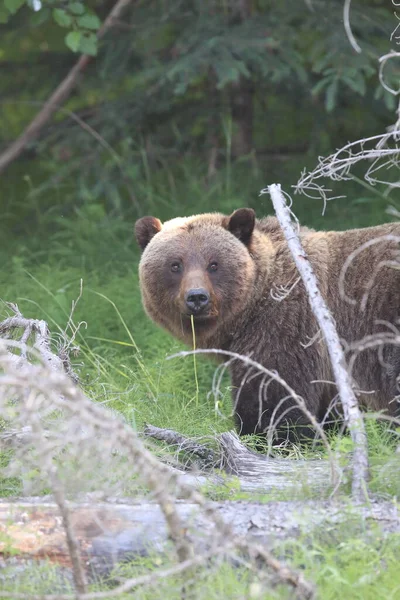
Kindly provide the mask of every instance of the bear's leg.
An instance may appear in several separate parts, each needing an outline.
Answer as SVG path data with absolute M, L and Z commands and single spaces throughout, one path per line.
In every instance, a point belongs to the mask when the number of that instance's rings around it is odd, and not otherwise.
M 239 435 L 258 434 L 268 435 L 269 427 L 273 427 L 274 443 L 278 444 L 288 440 L 293 443 L 315 439 L 315 431 L 307 417 L 293 398 L 289 396 L 282 386 L 273 381 L 266 382 L 265 378 L 258 374 L 254 376 L 248 375 L 245 380 L 235 382 L 236 378 L 232 377 L 234 385 L 233 396 L 233 405 L 236 425 Z M 308 407 L 313 415 L 316 411 Z

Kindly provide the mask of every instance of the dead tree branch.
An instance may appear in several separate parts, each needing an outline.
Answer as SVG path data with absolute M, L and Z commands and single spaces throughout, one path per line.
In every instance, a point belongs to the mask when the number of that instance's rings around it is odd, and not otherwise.
M 77 383 L 78 377 L 73 370 L 69 357 L 65 351 L 61 357 L 57 355 L 52 351 L 51 344 L 51 338 L 47 323 L 43 320 L 25 318 L 21 313 L 17 304 L 9 303 L 5 305 L 14 312 L 14 316 L 8 317 L 0 323 L 0 338 L 9 339 L 16 334 L 17 330 L 22 330 L 22 334 L 20 338 L 20 345 L 16 344 L 21 351 L 20 359 L 13 353 L 14 361 L 22 365 L 26 363 L 28 351 L 38 354 L 39 358 L 53 370 L 60 372 L 64 370 Z M 28 344 L 33 336 L 33 341 L 32 347 Z M 11 351 L 11 344 L 7 350 Z M 66 339 L 66 333 L 62 336 Z
M 19 157 L 28 144 L 36 138 L 43 127 L 57 110 L 67 99 L 73 89 L 76 85 L 80 76 L 92 61 L 93 57 L 86 55 L 82 55 L 63 81 L 57 87 L 38 113 L 25 130 L 0 156 L 0 173 L 4 171 L 13 161 Z M 118 0 L 101 27 L 97 34 L 98 39 L 102 38 L 120 17 L 132 0 Z
M 352 385 L 351 379 L 337 331 L 331 314 L 319 290 L 317 279 L 292 223 L 290 210 L 282 193 L 280 186 L 275 184 L 268 187 L 275 211 L 289 248 L 308 294 L 310 305 L 320 328 L 323 333 L 329 354 L 336 383 L 344 411 L 345 421 L 348 426 L 354 444 L 352 490 L 353 498 L 359 501 L 366 498 L 367 492 L 368 464 L 367 439 L 362 416 Z
M 162 441 L 177 449 L 178 452 L 183 452 L 187 454 L 197 456 L 201 461 L 204 468 L 217 466 L 219 461 L 218 455 L 208 446 L 185 436 L 173 430 L 161 428 L 148 424 L 144 428 L 144 436 Z
M 54 463 L 51 455 L 43 453 L 39 455 L 42 463 L 42 467 L 46 474 L 49 482 L 53 491 L 54 497 L 62 518 L 62 523 L 65 533 L 69 555 L 71 560 L 73 579 L 78 600 L 87 591 L 86 586 L 87 584 L 86 577 L 80 550 L 75 533 L 72 526 L 70 511 L 65 497 L 64 490 L 57 472 L 57 468 Z M 32 401 L 27 402 L 24 409 L 31 412 L 29 421 L 30 421 L 33 433 L 40 438 L 44 436 L 44 430 L 40 419 L 35 409 L 35 403 L 32 397 Z
M 342 181 L 352 179 L 351 169 L 354 165 L 366 160 L 369 164 L 364 176 L 364 181 L 372 187 L 382 183 L 387 186 L 385 196 L 394 188 L 400 187 L 400 182 L 385 179 L 382 174 L 390 169 L 400 170 L 400 151 L 398 142 L 400 138 L 400 100 L 397 99 L 396 122 L 392 125 L 386 128 L 386 133 L 350 142 L 327 157 L 319 157 L 317 167 L 312 171 L 308 172 L 304 170 L 294 189 L 296 193 L 302 193 L 311 198 L 321 197 L 324 202 L 324 211 L 328 198 L 328 192 L 332 192 L 317 180 L 328 178 L 334 181 Z M 380 57 L 379 79 L 383 88 L 395 97 L 399 95 L 399 87 L 393 87 L 393 83 L 385 79 L 385 67 L 392 61 L 398 61 L 400 53 L 393 50 Z M 350 0 L 346 0 L 344 6 L 344 19 L 345 29 L 350 42 L 356 51 L 360 51 L 351 31 L 349 19 Z

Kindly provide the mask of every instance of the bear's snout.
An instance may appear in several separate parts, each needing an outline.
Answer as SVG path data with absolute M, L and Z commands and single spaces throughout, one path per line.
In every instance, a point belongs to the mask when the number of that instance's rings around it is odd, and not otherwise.
M 200 315 L 208 307 L 210 300 L 210 295 L 206 289 L 202 288 L 192 288 L 186 292 L 185 296 L 185 300 L 186 306 L 189 311 L 189 313 L 195 316 Z

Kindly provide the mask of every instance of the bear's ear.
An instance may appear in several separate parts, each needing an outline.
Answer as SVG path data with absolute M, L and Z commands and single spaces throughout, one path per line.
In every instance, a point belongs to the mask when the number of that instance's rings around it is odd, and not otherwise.
M 247 246 L 250 241 L 254 229 L 255 223 L 255 210 L 248 208 L 242 208 L 244 209 L 239 209 L 232 213 L 233 214 L 229 217 L 228 226 L 228 230 Z
M 135 224 L 135 236 L 138 244 L 143 251 L 146 247 L 150 241 L 162 228 L 162 224 L 160 220 L 154 217 L 148 216 L 139 219 Z

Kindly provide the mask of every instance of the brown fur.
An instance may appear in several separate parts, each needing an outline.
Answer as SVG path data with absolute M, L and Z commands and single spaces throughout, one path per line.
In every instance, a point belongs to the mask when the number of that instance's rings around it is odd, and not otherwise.
M 136 236 L 143 253 L 139 268 L 143 304 L 149 316 L 178 338 L 191 345 L 192 337 L 190 320 L 185 303 L 185 293 L 192 288 L 204 288 L 210 294 L 210 306 L 206 316 L 195 317 L 197 347 L 222 349 L 248 356 L 271 370 L 275 370 L 305 401 L 308 408 L 319 420 L 323 420 L 336 391 L 325 343 L 319 338 L 310 341 L 319 331 L 301 280 L 280 302 L 270 295 L 282 286 L 287 289 L 297 280 L 298 274 L 277 220 L 272 217 L 254 221 L 254 212 L 250 209 L 241 209 L 229 217 L 219 214 L 206 214 L 168 221 L 164 224 L 152 217 L 141 218 L 136 225 Z M 354 306 L 341 297 L 338 284 L 341 270 L 348 256 L 365 242 L 383 235 L 400 235 L 400 224 L 388 224 L 366 229 L 341 232 L 317 232 L 304 228 L 300 229 L 302 242 L 318 278 L 320 289 L 336 321 L 339 334 L 346 344 L 359 340 L 367 335 L 390 331 L 389 327 L 396 324 L 400 310 L 400 270 L 382 263 L 397 260 L 398 244 L 394 241 L 383 241 L 367 248 L 355 257 L 346 274 L 344 287 L 347 296 L 356 300 Z M 236 359 L 230 366 L 237 425 L 241 434 L 265 432 L 276 408 L 275 422 L 280 418 L 281 425 L 296 424 L 302 434 L 309 434 L 307 419 L 290 399 L 283 400 L 287 394 L 279 384 L 265 381 L 264 377 Z M 398 394 L 397 377 L 400 373 L 400 347 L 386 344 L 380 356 L 376 348 L 362 351 L 355 361 L 352 374 L 366 406 L 394 416 L 398 405 L 394 397 Z M 373 275 L 375 280 L 363 312 L 360 307 L 360 302 Z M 181 261 L 182 273 L 172 273 L 170 267 L 174 261 Z M 218 269 L 215 273 L 208 270 L 212 261 L 218 261 Z

